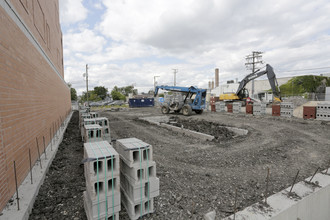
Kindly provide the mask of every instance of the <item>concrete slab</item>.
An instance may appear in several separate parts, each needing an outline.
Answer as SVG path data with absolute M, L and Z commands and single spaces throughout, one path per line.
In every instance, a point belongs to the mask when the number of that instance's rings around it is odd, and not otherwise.
M 20 210 L 17 210 L 17 202 L 15 199 L 12 205 L 6 206 L 2 212 L 2 216 L 0 216 L 1 220 L 24 219 L 28 219 L 33 207 L 34 202 L 41 186 L 44 180 L 50 166 L 55 156 L 59 146 L 62 141 L 65 132 L 68 124 L 71 121 L 72 111 L 64 121 L 64 126 L 57 131 L 57 135 L 55 135 L 51 142 L 52 144 L 52 148 L 50 143 L 46 149 L 47 159 L 45 159 L 44 155 L 41 155 L 42 169 L 41 168 L 39 162 L 36 162 L 32 169 L 33 177 L 33 184 L 31 184 L 30 173 L 27 176 L 19 187 L 18 192 L 19 198 Z M 12 198 L 16 198 L 16 193 L 15 193 Z

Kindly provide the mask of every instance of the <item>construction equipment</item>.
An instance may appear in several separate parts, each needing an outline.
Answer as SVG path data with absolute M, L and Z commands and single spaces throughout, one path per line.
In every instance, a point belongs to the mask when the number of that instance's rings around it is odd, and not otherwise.
M 281 98 L 280 91 L 275 74 L 272 67 L 268 64 L 266 64 L 266 70 L 262 71 L 258 70 L 248 75 L 241 81 L 237 90 L 236 93 L 233 93 L 221 94 L 219 98 L 220 101 L 245 101 L 251 98 L 249 98 L 249 94 L 246 88 L 244 87 L 248 84 L 247 83 L 265 74 L 267 74 L 268 79 L 273 93 L 273 103 L 277 103 L 281 102 Z
M 177 113 L 181 111 L 182 109 L 183 115 L 187 116 L 191 115 L 192 111 L 196 112 L 198 114 L 202 114 L 203 110 L 204 108 L 205 110 L 206 93 L 206 89 L 200 89 L 196 87 L 192 86 L 188 87 L 168 86 L 163 85 L 161 86 L 156 86 L 155 89 L 154 96 L 157 96 L 159 89 L 165 90 L 178 93 L 183 98 L 179 99 L 173 99 L 166 102 L 161 106 L 161 110 L 163 114 L 167 114 L 171 111 L 173 111 Z

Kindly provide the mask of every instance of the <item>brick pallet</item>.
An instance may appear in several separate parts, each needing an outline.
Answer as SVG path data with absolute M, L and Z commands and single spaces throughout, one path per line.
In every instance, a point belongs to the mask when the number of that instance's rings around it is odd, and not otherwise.
M 316 119 L 321 120 L 330 121 L 330 103 L 320 103 L 317 105 L 316 114 Z
M 231 104 L 227 104 L 227 112 L 233 113 L 233 105 Z
M 266 104 L 262 103 L 258 103 L 257 102 L 253 103 L 253 115 L 265 115 L 266 113 Z
M 292 102 L 283 102 L 279 105 L 281 106 L 280 109 L 280 116 L 285 117 L 293 117 L 293 112 L 294 106 Z
M 281 106 L 279 105 L 272 105 L 272 116 L 280 116 L 281 114 Z
M 101 142 L 85 143 L 84 146 L 84 171 L 86 182 L 86 190 L 83 194 L 85 212 L 88 220 L 103 219 L 105 218 L 115 220 L 119 219 L 119 212 L 121 208 L 120 204 L 121 200 L 120 185 L 120 174 L 119 155 L 115 150 L 107 141 L 99 141 Z
M 253 105 L 249 104 L 247 104 L 246 107 L 246 114 L 253 114 Z
M 152 146 L 136 138 L 128 138 L 126 139 L 121 139 L 116 141 L 115 147 L 120 156 L 120 164 L 121 168 L 120 172 L 121 180 L 121 193 L 122 203 L 126 209 L 130 219 L 134 220 L 149 213 L 154 213 L 154 198 L 159 196 L 159 180 L 156 176 L 156 164 L 153 160 L 153 151 Z
M 237 113 L 236 114 L 241 112 L 241 108 L 242 104 L 241 102 L 234 102 L 233 105 L 233 113 Z

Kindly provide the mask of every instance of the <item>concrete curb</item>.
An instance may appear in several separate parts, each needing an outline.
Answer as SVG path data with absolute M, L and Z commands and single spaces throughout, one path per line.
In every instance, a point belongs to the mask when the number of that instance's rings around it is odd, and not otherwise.
M 30 172 L 26 177 L 18 189 L 20 210 L 17 210 L 16 192 L 12 198 L 15 201 L 11 204 L 8 203 L 2 212 L 2 216 L 0 216 L 1 220 L 22 219 L 28 219 L 33 207 L 36 198 L 38 194 L 40 188 L 43 183 L 50 166 L 57 152 L 59 146 L 63 139 L 63 136 L 70 121 L 73 113 L 72 111 L 69 116 L 65 119 L 64 123 L 64 127 L 59 129 L 54 137 L 51 142 L 46 149 L 47 159 L 45 159 L 45 155 L 41 155 L 41 161 L 43 169 L 42 170 L 38 161 L 34 165 L 32 169 L 33 179 L 33 184 L 31 184 Z M 52 147 L 53 151 L 51 151 L 51 143 L 53 143 Z
M 159 124 L 161 125 L 159 126 L 164 127 L 177 132 L 182 133 L 189 136 L 201 139 L 205 141 L 208 141 L 206 140 L 212 141 L 214 138 L 214 136 L 209 135 L 194 131 L 183 128 L 178 127 L 162 123 Z

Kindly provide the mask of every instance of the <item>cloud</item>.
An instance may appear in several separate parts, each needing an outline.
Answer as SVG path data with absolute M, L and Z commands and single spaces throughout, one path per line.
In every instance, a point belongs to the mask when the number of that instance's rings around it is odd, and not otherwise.
M 106 43 L 106 41 L 102 36 L 98 35 L 93 31 L 85 28 L 86 29 L 83 29 L 78 32 L 70 33 L 66 33 L 63 35 L 64 47 L 66 49 L 72 52 L 81 52 L 92 53 L 101 52 L 103 48 L 103 47 Z
M 160 84 L 173 84 L 173 68 L 179 69 L 177 76 L 178 84 L 184 86 L 196 85 L 202 87 L 207 87 L 207 81 L 214 79 L 214 69 L 218 67 L 220 71 L 220 81 L 225 82 L 234 78 L 242 79 L 248 72 L 245 67 L 245 56 L 254 51 L 263 51 L 264 62 L 272 65 L 278 78 L 295 74 L 289 70 L 329 66 L 330 54 L 330 17 L 328 13 L 330 9 L 330 2 L 323 0 L 308 1 L 304 0 L 291 1 L 281 0 L 274 2 L 255 0 L 244 2 L 237 0 L 228 1 L 224 0 L 146 0 L 142 1 L 130 0 L 104 0 L 99 2 L 87 1 L 86 7 L 96 11 L 87 15 L 94 16 L 102 5 L 102 13 L 99 18 L 89 17 L 84 19 L 96 21 L 92 24 L 86 25 L 81 22 L 77 24 L 69 25 L 69 29 L 64 34 L 65 75 L 67 79 L 74 80 L 80 78 L 86 63 L 90 64 L 91 78 L 91 85 L 99 83 L 109 88 L 115 85 L 120 86 L 133 84 L 147 92 L 153 85 L 153 76 L 157 75 L 161 76 L 158 80 Z M 79 85 L 84 89 L 84 83 L 82 79 Z
M 86 19 L 88 12 L 88 10 L 82 5 L 83 0 L 61 0 L 59 1 L 60 15 L 60 20 L 62 25 L 68 25 L 73 24 Z

